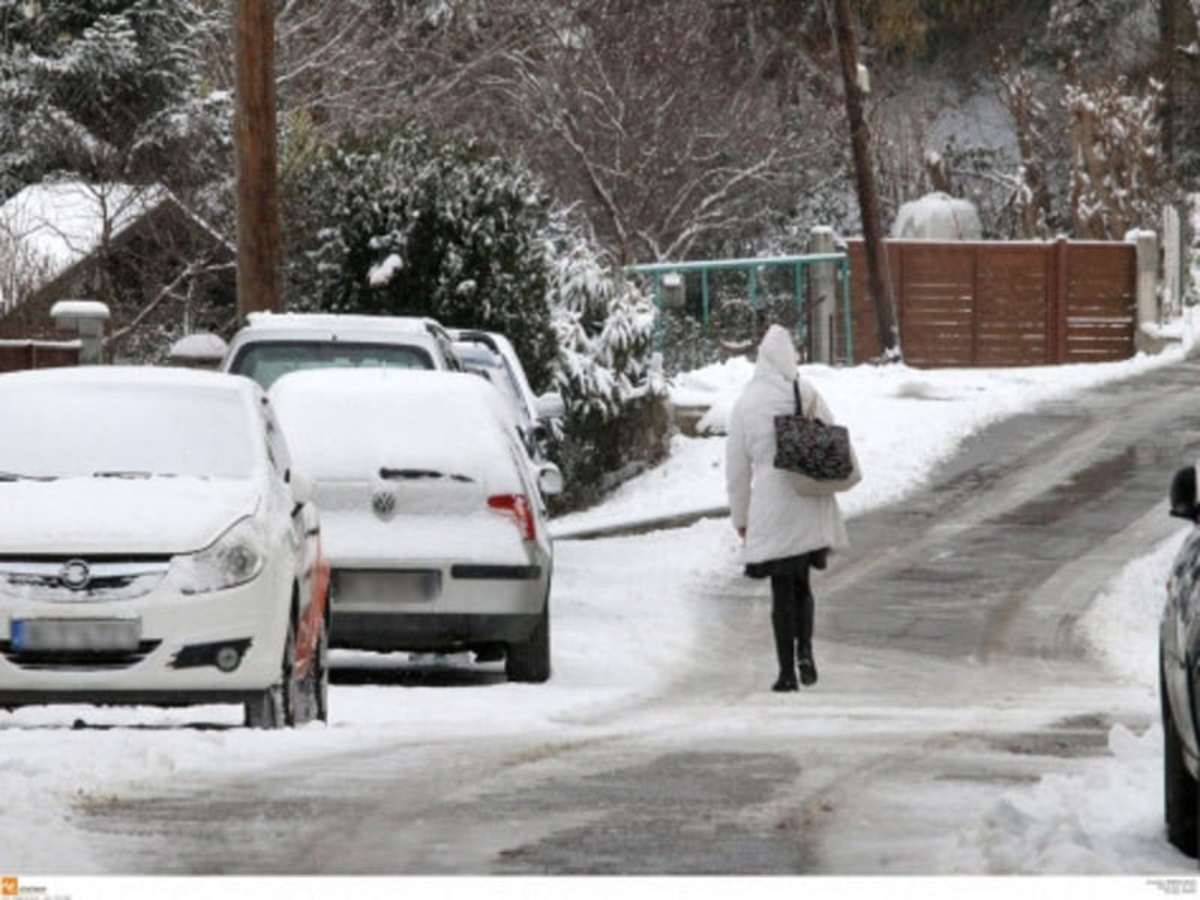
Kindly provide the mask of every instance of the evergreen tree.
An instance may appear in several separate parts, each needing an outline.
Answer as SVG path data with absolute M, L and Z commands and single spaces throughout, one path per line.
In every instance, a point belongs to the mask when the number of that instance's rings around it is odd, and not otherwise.
M 205 32 L 219 25 L 214 13 L 206 13 L 192 0 L 0 0 L 0 193 L 5 194 L 57 171 L 92 180 L 175 181 L 184 185 L 211 178 L 212 156 L 228 144 L 230 103 L 227 95 L 203 96 L 199 73 Z

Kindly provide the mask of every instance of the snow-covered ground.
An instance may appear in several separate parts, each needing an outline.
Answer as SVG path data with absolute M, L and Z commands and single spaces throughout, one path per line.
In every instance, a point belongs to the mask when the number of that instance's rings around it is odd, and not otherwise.
M 0 828 L 0 872 L 101 872 L 105 863 L 71 821 L 78 811 L 136 792 L 141 785 L 284 766 L 329 753 L 481 735 L 551 734 L 560 737 L 587 727 L 586 716 L 632 703 L 653 692 L 691 657 L 694 631 L 690 602 L 695 586 L 716 573 L 736 571 L 736 548 L 726 521 L 705 521 L 683 531 L 595 542 L 559 542 L 553 600 L 555 678 L 548 686 L 521 686 L 480 680 L 457 686 L 334 686 L 331 700 L 332 722 L 274 734 L 234 728 L 179 728 L 188 723 L 237 724 L 241 712 L 219 706 L 179 711 L 57 708 L 0 712 L 0 792 L 5 798 L 5 816 Z M 918 371 L 904 368 L 839 370 L 811 366 L 806 370 L 854 436 L 867 478 L 843 504 L 852 513 L 895 499 L 918 483 L 967 436 L 993 421 L 1055 397 L 1180 359 L 1180 350 L 1110 365 L 994 371 Z M 1124 871 L 1190 872 L 1193 866 L 1162 842 L 1158 773 L 1161 730 L 1139 736 L 1117 729 L 1110 738 L 1114 757 L 1081 764 L 1078 777 L 1050 776 L 1032 788 L 1015 789 L 998 809 L 981 811 L 981 821 L 963 831 L 968 850 L 1028 871 L 1105 871 L 1115 858 Z M 599 508 L 570 518 L 570 524 L 609 522 L 723 503 L 723 438 L 678 439 L 671 462 L 629 484 Z M 1119 675 L 1153 691 L 1153 673 L 1140 663 L 1130 671 L 1122 649 L 1131 640 L 1151 641 L 1170 545 L 1129 567 L 1094 608 L 1088 632 Z M 712 401 L 711 422 L 717 425 L 749 375 L 748 365 L 733 362 L 691 374 L 677 384 L 677 400 L 690 391 Z M 344 654 L 334 661 L 345 666 L 412 667 L 404 658 Z
M 964 440 L 993 422 L 1051 400 L 1179 360 L 1193 337 L 1180 323 L 1172 328 L 1184 340 L 1159 356 L 1141 355 L 1124 362 L 1051 367 L 919 370 L 904 366 L 839 368 L 817 365 L 802 366 L 802 375 L 817 387 L 840 424 L 848 426 L 864 473 L 863 481 L 841 499 L 843 512 L 852 515 L 897 499 L 923 480 L 942 461 L 951 456 Z M 554 532 L 561 535 L 635 520 L 711 509 L 725 505 L 724 438 L 675 436 L 669 461 L 621 486 L 599 506 L 555 519 Z M 753 365 L 741 357 L 677 377 L 671 389 L 672 402 L 681 406 L 710 407 L 698 428 L 723 433 L 729 410 L 753 374 Z

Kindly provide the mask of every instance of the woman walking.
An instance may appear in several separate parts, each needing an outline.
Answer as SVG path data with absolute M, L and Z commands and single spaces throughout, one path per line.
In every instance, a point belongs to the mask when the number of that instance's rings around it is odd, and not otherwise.
M 807 479 L 773 466 L 776 449 L 775 416 L 796 414 L 794 385 L 798 385 L 803 414 L 833 425 L 832 414 L 814 387 L 799 376 L 796 351 L 787 329 L 772 324 L 760 344 L 753 378 L 733 408 L 728 429 L 726 473 L 732 524 L 744 541 L 745 573 L 752 578 L 771 578 L 772 622 L 780 672 L 772 691 L 798 691 L 797 677 L 806 686 L 817 682 L 817 669 L 812 649 L 814 601 L 810 588 L 810 570 L 824 568 L 827 551 L 849 545 L 844 522 L 834 495 L 805 493 Z

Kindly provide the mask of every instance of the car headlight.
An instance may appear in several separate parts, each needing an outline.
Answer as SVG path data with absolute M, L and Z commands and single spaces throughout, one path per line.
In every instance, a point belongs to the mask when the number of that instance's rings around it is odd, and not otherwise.
M 171 578 L 183 594 L 196 594 L 231 588 L 251 581 L 260 574 L 264 566 L 264 541 L 260 529 L 251 516 L 238 521 L 208 547 L 196 553 L 174 556 L 171 562 Z

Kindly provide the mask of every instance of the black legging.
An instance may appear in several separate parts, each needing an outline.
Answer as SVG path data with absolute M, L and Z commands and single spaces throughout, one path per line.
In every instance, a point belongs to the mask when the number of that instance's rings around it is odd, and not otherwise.
M 772 621 L 780 673 L 794 675 L 797 650 L 802 658 L 811 656 L 811 645 L 814 615 L 814 602 L 809 583 L 810 565 L 807 555 L 801 560 L 796 562 L 789 573 L 771 575 L 772 601 Z

